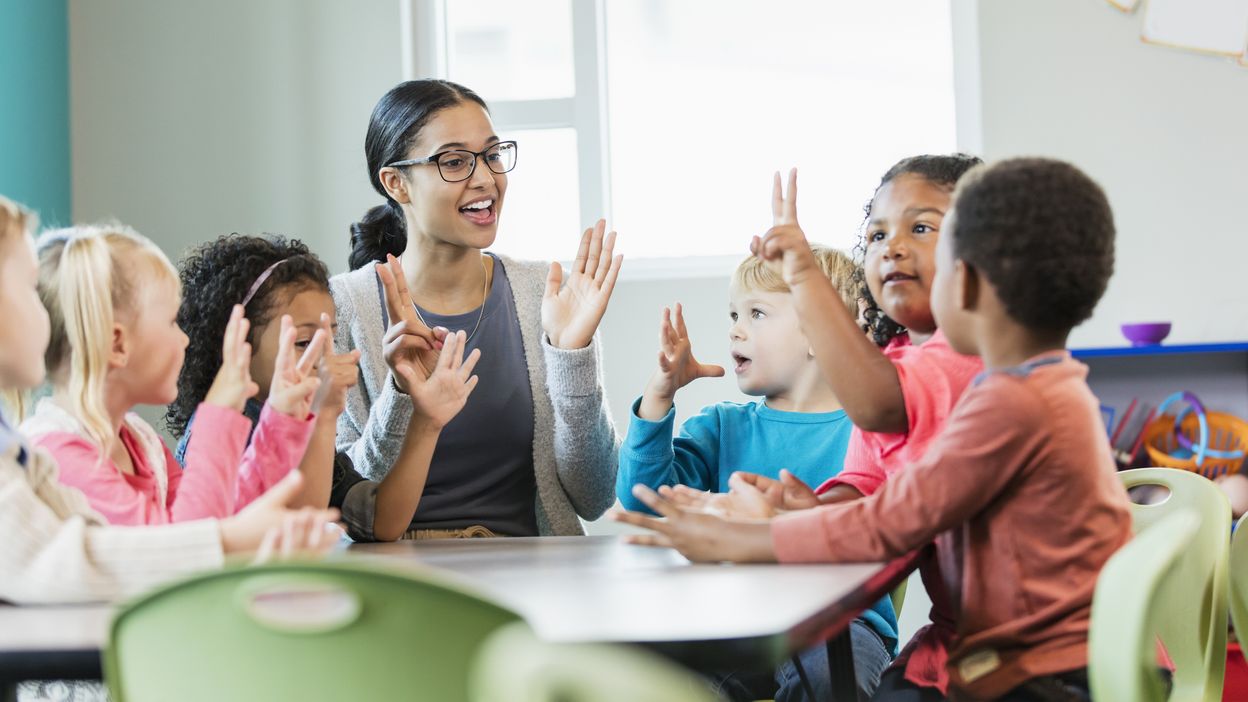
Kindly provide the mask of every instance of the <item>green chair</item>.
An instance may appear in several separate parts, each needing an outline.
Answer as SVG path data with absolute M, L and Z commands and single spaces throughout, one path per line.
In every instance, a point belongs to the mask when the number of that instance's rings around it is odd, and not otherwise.
M 1241 651 L 1248 660 L 1248 513 L 1239 519 L 1231 541 L 1229 562 L 1230 578 L 1230 611 L 1233 624 L 1241 645 Z
M 1173 513 L 1189 509 L 1200 517 L 1199 527 L 1184 549 L 1176 577 L 1180 585 L 1166 591 L 1159 601 L 1162 610 L 1156 613 L 1161 639 L 1175 664 L 1174 689 L 1170 699 L 1179 702 L 1189 700 L 1216 702 L 1221 700 L 1225 672 L 1228 617 L 1230 506 L 1222 491 L 1211 481 L 1195 473 L 1170 468 L 1146 468 L 1120 472 L 1124 486 L 1130 491 L 1164 488 L 1161 499 L 1152 504 L 1133 504 L 1132 511 L 1136 536 L 1145 533 Z
M 908 585 L 909 577 L 900 583 L 890 594 L 891 601 L 894 609 L 896 618 L 900 619 Z
M 1185 551 L 1201 528 L 1201 518 L 1188 508 L 1164 517 L 1121 549 L 1106 563 L 1097 581 L 1092 606 L 1089 639 L 1089 680 L 1093 700 L 1145 702 L 1161 702 L 1167 699 L 1166 687 L 1158 669 L 1156 641 L 1159 636 L 1168 645 L 1183 643 L 1175 652 L 1184 654 L 1175 678 L 1175 699 L 1201 699 L 1198 689 L 1184 688 L 1186 694 L 1179 696 L 1180 670 L 1200 666 L 1195 625 L 1173 626 L 1174 613 L 1192 615 L 1193 608 L 1173 606 L 1175 602 L 1188 599 L 1182 569 Z
M 467 700 L 468 670 L 482 642 L 499 627 L 521 620 L 518 615 L 441 577 L 412 570 L 401 571 L 345 560 L 313 563 L 283 563 L 213 572 L 164 587 L 125 606 L 114 619 L 103 663 L 106 681 L 113 702 L 229 700 L 233 702 L 292 700 L 303 702 L 386 699 Z
M 494 633 L 481 648 L 471 674 L 472 702 L 712 702 L 717 699 L 711 692 L 707 682 L 655 654 L 633 646 L 600 644 L 551 644 L 539 640 L 525 624 L 511 624 Z

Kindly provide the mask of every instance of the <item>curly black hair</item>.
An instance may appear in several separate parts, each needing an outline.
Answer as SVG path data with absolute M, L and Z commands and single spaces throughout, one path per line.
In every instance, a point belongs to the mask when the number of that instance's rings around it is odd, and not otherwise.
M 859 298 L 864 304 L 863 316 L 865 320 L 863 331 L 871 334 L 873 341 L 880 347 L 886 346 L 893 338 L 906 331 L 904 327 L 886 315 L 875 300 L 866 282 L 864 266 L 867 243 L 866 238 L 866 225 L 870 218 L 873 202 L 880 189 L 899 176 L 909 174 L 920 176 L 932 183 L 952 190 L 963 175 L 972 168 L 984 162 L 978 157 L 962 153 L 948 155 L 921 155 L 905 158 L 895 164 L 884 174 L 871 199 L 864 206 L 864 214 L 859 240 L 853 251 L 857 269 L 854 280 L 859 290 Z
M 1044 158 L 1014 158 L 974 170 L 956 188 L 952 229 L 954 255 L 979 271 L 992 283 L 1008 314 L 1022 325 L 1044 332 L 1066 332 L 1089 318 L 1104 292 L 1114 269 L 1115 227 L 1109 201 L 1100 186 L 1077 167 L 1062 161 Z
M 242 303 L 250 288 L 267 268 L 281 260 L 244 308 L 251 323 L 249 340 L 255 348 L 258 331 L 271 321 L 279 307 L 286 304 L 290 296 L 309 289 L 330 292 L 327 266 L 301 241 L 274 235 L 250 236 L 235 233 L 201 245 L 190 252 L 179 265 L 183 297 L 176 321 L 189 338 L 184 364 L 178 379 L 178 397 L 167 409 L 165 417 L 166 427 L 175 437 L 183 434 L 195 409 L 206 395 L 222 362 L 221 344 L 233 305 Z

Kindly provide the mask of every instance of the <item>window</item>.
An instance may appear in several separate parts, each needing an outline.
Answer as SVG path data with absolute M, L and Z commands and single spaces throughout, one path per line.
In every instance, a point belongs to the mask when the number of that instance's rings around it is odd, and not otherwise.
M 500 135 L 520 142 L 520 161 L 512 175 L 497 248 L 527 258 L 568 259 L 580 230 L 602 215 L 621 233 L 619 248 L 629 259 L 625 275 L 686 275 L 700 271 L 727 272 L 745 252 L 750 237 L 769 228 L 771 173 L 796 165 L 800 173 L 799 213 L 810 238 L 847 249 L 855 245 L 863 206 L 883 173 L 896 159 L 917 153 L 954 151 L 956 145 L 950 3 L 931 0 L 891 0 L 875 3 L 726 0 L 539 0 L 535 2 L 404 0 L 444 8 L 444 22 L 412 22 L 426 31 L 408 42 L 446 52 L 444 74 L 477 90 L 490 103 Z

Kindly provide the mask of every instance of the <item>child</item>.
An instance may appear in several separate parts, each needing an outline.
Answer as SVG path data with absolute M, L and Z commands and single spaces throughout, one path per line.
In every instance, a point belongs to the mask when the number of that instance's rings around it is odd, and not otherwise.
M 83 490 L 92 506 L 112 524 L 124 525 L 155 524 L 232 515 L 286 475 L 301 459 L 313 425 L 309 405 L 320 382 L 313 369 L 327 335 L 321 333 L 296 364 L 292 331 L 284 335 L 268 403 L 253 447 L 246 447 L 250 423 L 240 412 L 246 399 L 259 390 L 249 375 L 251 350 L 246 340 L 248 324 L 239 305 L 233 308 L 225 336 L 222 359 L 212 387 L 198 411 L 205 438 L 191 444 L 185 474 L 155 431 L 131 410 L 136 404 L 166 404 L 176 398 L 176 384 L 188 339 L 175 322 L 180 295 L 176 271 L 156 245 L 124 226 L 48 233 L 41 241 L 40 293 L 52 321 L 52 337 L 47 355 L 54 395 L 40 401 L 33 416 L 22 424 L 23 432 L 58 461 L 63 483 Z
M 790 174 L 788 198 L 784 196 L 777 173 L 773 189 L 774 228 L 751 245 L 756 254 L 775 265 L 792 287 L 795 304 L 817 361 L 854 424 L 844 470 L 822 485 L 817 493 L 785 471 L 776 482 L 765 476 L 743 475 L 737 481 L 757 486 L 771 503 L 716 497 L 719 510 L 742 516 L 768 516 L 777 507 L 796 510 L 873 494 L 888 477 L 920 460 L 940 431 L 961 394 L 982 367 L 980 359 L 956 353 L 937 326 L 928 300 L 934 272 L 934 252 L 955 183 L 980 159 L 963 155 L 925 155 L 903 159 L 887 171 L 867 208 L 863 243 L 863 299 L 868 340 L 854 318 L 836 305 L 836 293 L 817 269 L 796 218 L 796 172 Z M 953 633 L 950 605 L 931 563 L 925 563 L 920 570 L 933 604 L 932 625 L 915 636 L 883 678 L 900 677 L 922 687 L 945 691 L 945 648 Z M 685 490 L 677 499 L 706 500 Z
M 169 430 L 182 437 L 177 450 L 179 459 L 191 439 L 194 411 L 211 387 L 212 376 L 204 370 L 220 363 L 219 338 L 224 334 L 231 300 L 243 300 L 247 318 L 252 321 L 250 339 L 255 349 L 250 370 L 263 388 L 278 347 L 279 329 L 273 322 L 288 314 L 296 331 L 296 347 L 306 346 L 319 329 L 331 340 L 337 326 L 326 266 L 303 243 L 278 237 L 233 235 L 199 246 L 181 264 L 181 281 L 187 294 L 178 313 L 179 323 L 192 337 L 179 382 L 179 395 L 166 414 Z M 328 384 L 300 470 L 306 475 L 304 503 L 342 508 L 350 537 L 362 541 L 397 539 L 406 531 L 421 497 L 423 482 L 439 432 L 424 430 L 435 416 L 458 413 L 476 381 L 469 380 L 479 352 L 463 361 L 463 338 L 451 335 L 442 349 L 446 363 L 434 366 L 435 375 L 414 377 L 412 397 L 417 402 L 408 429 L 409 443 L 392 470 L 380 483 L 366 480 L 356 472 L 348 455 L 334 450 L 337 421 L 345 407 L 346 392 L 358 382 L 358 349 L 345 354 L 326 353 L 324 364 Z M 248 401 L 244 413 L 255 423 L 265 398 L 262 393 Z
M 626 509 L 643 510 L 647 507 L 633 496 L 632 486 L 639 483 L 652 489 L 678 484 L 720 493 L 729 491 L 729 476 L 740 469 L 763 470 L 765 475 L 778 476 L 779 461 L 800 478 L 817 484 L 840 469 L 852 426 L 828 383 L 823 379 L 802 332 L 787 285 L 765 262 L 751 255 L 737 267 L 729 290 L 730 344 L 738 385 L 745 394 L 764 397 L 763 401 L 747 404 L 725 402 L 707 407 L 684 423 L 679 436 L 673 439 L 674 397 L 679 389 L 698 378 L 723 376 L 723 367 L 701 364 L 695 360 L 679 303 L 674 316 L 665 308 L 660 331 L 659 366 L 634 408 L 628 433 L 620 452 L 617 494 Z M 858 686 L 864 699 L 873 691 L 897 644 L 896 618 L 890 600 L 884 598 L 851 627 Z M 798 700 L 802 694 L 793 664 L 787 663 L 774 675 L 748 676 L 737 673 L 717 681 L 731 699 L 750 700 L 775 697 Z M 857 266 L 841 252 L 816 245 L 812 250 L 819 270 L 841 291 L 837 303 L 849 313 L 857 309 L 857 300 L 852 291 Z M 822 698 L 831 695 L 826 650 L 821 645 L 802 656 L 802 664 Z
M 1114 245 L 1113 217 L 1103 191 L 1075 166 L 1047 159 L 1013 159 L 974 171 L 959 184 L 946 233 L 938 244 L 931 307 L 953 350 L 983 357 L 986 370 L 966 392 L 924 459 L 891 477 L 869 498 L 784 515 L 770 521 L 736 521 L 684 510 L 641 486 L 638 496 L 669 522 L 627 513 L 620 519 L 660 532 L 639 542 L 674 545 L 694 560 L 772 561 L 871 561 L 900 556 L 947 532 L 937 543 L 940 572 L 960 606 L 947 669 L 951 691 L 965 699 L 1087 699 L 1086 652 L 1091 601 L 1099 569 L 1132 533 L 1129 505 L 1104 438 L 1098 403 L 1085 383 L 1087 370 L 1064 349 L 1070 330 L 1090 316 L 1112 273 Z M 876 700 L 936 700 L 944 696 L 899 679 L 877 691 Z
M 31 448 L 0 414 L 0 534 L 0 600 L 22 603 L 82 602 L 130 597 L 159 583 L 194 571 L 220 567 L 225 555 L 256 550 L 263 542 L 267 549 L 324 551 L 337 540 L 326 534 L 327 523 L 337 516 L 332 510 L 289 511 L 283 506 L 300 487 L 299 476 L 292 476 L 237 515 L 220 521 L 204 520 L 160 527 L 108 528 L 78 490 L 58 484 L 56 463 L 43 451 Z M 0 392 L 13 393 L 27 390 L 44 381 L 44 351 L 49 339 L 49 319 L 37 293 L 38 268 L 30 232 L 35 227 L 34 216 L 0 196 L 0 320 Z

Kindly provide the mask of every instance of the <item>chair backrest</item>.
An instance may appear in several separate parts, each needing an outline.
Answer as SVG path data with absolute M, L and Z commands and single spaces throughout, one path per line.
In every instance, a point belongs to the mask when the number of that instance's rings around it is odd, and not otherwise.
M 484 644 L 474 666 L 471 678 L 472 702 L 639 702 L 712 702 L 716 699 L 708 683 L 655 654 L 633 646 L 601 644 L 572 645 L 543 643 L 523 623 L 503 627 Z
M 345 559 L 333 562 L 283 563 L 206 574 L 164 587 L 125 606 L 114 619 L 104 660 L 105 679 L 114 702 L 229 700 L 236 702 L 289 699 L 307 702 L 364 699 L 407 699 L 466 700 L 469 667 L 481 643 L 497 628 L 520 619 L 516 614 L 441 577 L 412 570 L 399 571 Z
M 1128 490 L 1145 486 L 1162 487 L 1164 499 L 1152 504 L 1133 504 L 1132 513 L 1137 537 L 1160 524 L 1170 515 L 1183 510 L 1192 510 L 1200 519 L 1197 531 L 1184 548 L 1175 580 L 1180 584 L 1163 592 L 1156 615 L 1159 636 L 1175 666 L 1173 701 L 1194 700 L 1217 702 L 1221 700 L 1226 658 L 1229 577 L 1230 505 L 1222 491 L 1211 481 L 1195 473 L 1169 468 L 1145 468 L 1120 472 L 1120 477 Z
M 1140 534 L 1111 557 L 1102 570 L 1097 582 L 1092 606 L 1089 639 L 1089 680 L 1093 700 L 1130 700 L 1134 702 L 1161 702 L 1167 699 L 1166 690 L 1159 671 L 1155 643 L 1163 628 L 1161 620 L 1175 599 L 1186 595 L 1180 575 L 1184 551 L 1199 531 L 1201 518 L 1189 508 L 1168 515 Z M 1170 699 L 1192 699 L 1178 696 Z
M 1242 651 L 1248 659 L 1248 513 L 1239 519 L 1231 541 L 1229 562 L 1230 582 L 1229 602 L 1232 621 L 1240 641 Z

